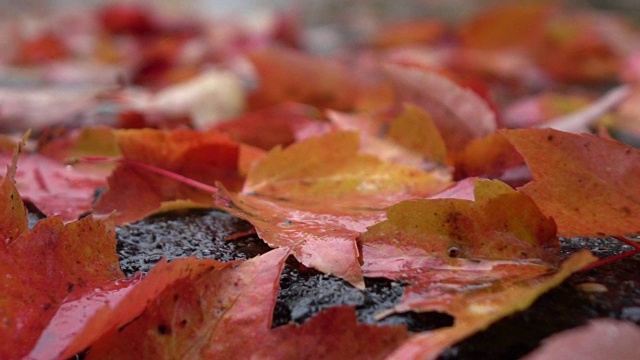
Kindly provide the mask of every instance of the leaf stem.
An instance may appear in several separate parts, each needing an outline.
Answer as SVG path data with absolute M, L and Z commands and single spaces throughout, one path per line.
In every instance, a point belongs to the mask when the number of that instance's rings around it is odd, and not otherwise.
M 640 249 L 640 243 L 637 243 L 639 242 L 633 240 L 626 237 L 620 236 L 612 236 L 613 238 L 626 244 L 633 247 L 635 249 Z
M 124 158 L 116 158 L 97 156 L 88 156 L 80 158 L 81 161 L 94 162 L 117 162 L 128 165 L 172 179 L 198 189 L 215 195 L 219 190 L 215 187 L 171 171 L 152 165 Z
M 593 269 L 613 262 L 621 260 L 625 258 L 633 256 L 640 253 L 640 244 L 635 241 L 623 236 L 613 236 L 611 237 L 626 244 L 633 247 L 634 249 L 616 255 L 601 259 L 586 266 L 579 271 L 585 271 Z

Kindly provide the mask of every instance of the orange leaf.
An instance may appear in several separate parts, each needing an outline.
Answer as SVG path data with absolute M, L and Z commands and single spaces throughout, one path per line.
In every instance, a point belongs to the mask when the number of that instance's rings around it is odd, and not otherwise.
M 26 230 L 27 222 L 23 206 L 8 178 L 4 178 L 1 196 L 5 203 L 16 206 L 18 214 L 13 215 L 12 226 L 2 236 L 6 239 L 14 236 L 18 229 L 24 229 L 19 236 L 9 243 L 0 242 L 0 290 L 3 295 L 0 301 L 4 320 L 0 325 L 0 335 L 4 340 L 5 345 L 0 347 L 0 357 L 8 359 L 24 357 L 33 346 L 43 330 L 63 302 L 80 297 L 96 288 L 102 287 L 124 277 L 119 267 L 117 254 L 115 252 L 115 232 L 111 220 L 97 221 L 89 217 L 66 225 L 57 217 L 52 217 L 39 221 L 31 231 Z
M 404 111 L 391 122 L 388 132 L 388 136 L 397 143 L 416 153 L 440 163 L 444 163 L 446 158 L 446 149 L 444 141 L 439 132 L 430 114 L 419 107 L 409 103 L 404 105 Z
M 269 331 L 278 287 L 280 273 L 288 253 L 286 249 L 275 250 L 232 267 L 215 268 L 178 279 L 168 286 L 154 299 L 147 306 L 140 316 L 120 330 L 114 329 L 95 342 L 87 358 L 104 358 L 132 359 L 165 357 L 180 358 L 247 358 L 262 346 L 263 340 Z
M 313 107 L 295 103 L 282 103 L 266 108 L 256 110 L 226 121 L 217 123 L 211 130 L 226 133 L 236 141 L 268 150 L 278 145 L 287 146 L 298 140 L 299 132 L 304 129 L 317 127 L 322 128 L 326 123 L 320 121 L 321 114 Z
M 549 1 L 526 1 L 517 3 L 510 3 L 488 8 L 461 26 L 459 30 L 463 45 L 470 48 L 485 49 L 501 49 L 517 47 L 526 48 L 537 43 L 542 35 L 543 27 L 554 9 L 553 3 Z
M 408 340 L 387 358 L 396 360 L 429 359 L 436 359 L 441 352 L 459 341 L 479 331 L 483 330 L 496 321 L 513 313 L 526 309 L 542 294 L 559 284 L 574 272 L 596 259 L 589 252 L 584 251 L 574 255 L 564 262 L 559 270 L 551 275 L 535 277 L 499 286 L 497 289 L 493 287 L 483 289 L 469 296 L 459 298 L 449 305 L 449 311 L 456 316 L 456 321 L 453 327 L 441 329 L 417 335 Z
M 388 262 L 396 262 L 395 257 L 405 255 L 442 259 L 444 263 L 451 262 L 455 263 L 462 258 L 493 260 L 539 259 L 554 264 L 558 254 L 559 244 L 555 236 L 556 227 L 553 221 L 542 214 L 533 201 L 527 196 L 519 193 L 499 181 L 477 180 L 475 186 L 474 201 L 458 199 L 420 199 L 404 201 L 390 207 L 387 211 L 387 220 L 371 227 L 359 238 L 363 243 L 363 247 L 366 271 L 376 273 L 369 275 L 376 276 L 384 275 L 385 269 L 395 269 Z M 520 214 L 514 218 L 513 213 Z
M 350 132 L 335 132 L 320 137 L 307 139 L 284 150 L 276 148 L 249 173 L 243 191 L 235 196 L 222 191 L 217 202 L 221 208 L 252 223 L 261 238 L 273 247 L 290 247 L 294 256 L 303 264 L 345 279 L 357 287 L 364 288 L 355 240 L 366 227 L 384 218 L 384 208 L 400 200 L 431 195 L 448 185 L 448 181 L 426 172 L 396 164 L 386 163 L 372 156 L 359 154 L 358 134 Z
M 586 134 L 577 135 L 549 129 L 503 131 L 503 134 L 523 156 L 533 175 L 534 180 L 519 190 L 531 196 L 545 214 L 554 218 L 558 226 L 558 233 L 563 236 L 593 236 L 631 234 L 640 233 L 640 169 L 640 151 L 616 141 Z
M 0 185 L 0 192 L 3 201 L 0 204 L 0 234 L 3 238 L 0 243 L 5 244 L 11 243 L 21 235 L 28 230 L 28 225 L 27 210 L 24 205 L 16 188 L 9 176 L 5 176 Z
M 460 152 L 454 155 L 455 171 L 455 179 L 462 179 L 474 176 L 481 176 L 493 178 L 497 178 L 501 176 L 510 169 L 524 164 L 524 160 L 520 154 L 516 151 L 511 143 L 501 133 L 494 133 L 485 137 L 473 140 Z
M 145 129 L 143 130 L 122 130 L 116 132 L 120 149 L 125 159 L 151 165 L 177 173 L 203 183 L 212 185 L 216 182 L 221 182 L 232 189 L 239 189 L 243 181 L 239 168 L 241 160 L 241 146 L 231 140 L 225 135 L 213 132 L 205 133 L 186 130 L 164 131 Z M 212 207 L 211 193 L 200 190 L 139 168 L 125 161 L 109 176 L 109 188 L 100 198 L 94 208 L 97 213 L 107 214 L 116 209 L 116 220 L 119 224 L 136 220 L 149 215 L 160 208 L 163 202 L 174 200 L 188 200 L 193 203 Z
M 435 358 L 441 351 L 464 338 L 487 327 L 498 319 L 529 306 L 539 295 L 559 283 L 573 272 L 596 258 L 585 251 L 566 261 L 558 272 L 554 272 L 559 254 L 559 244 L 555 236 L 555 223 L 543 215 L 530 198 L 499 182 L 485 180 L 476 182 L 474 201 L 454 199 L 409 200 L 390 207 L 387 220 L 371 227 L 361 237 L 364 261 L 363 272 L 365 276 L 399 279 L 409 283 L 400 303 L 393 308 L 381 313 L 380 317 L 396 312 L 415 311 L 421 312 L 434 311 L 448 313 L 455 317 L 455 326 L 412 337 L 390 356 L 395 359 Z
M 290 49 L 280 48 L 270 48 L 249 54 L 249 59 L 253 64 L 258 75 L 259 87 L 249 97 L 249 108 L 255 109 L 276 104 L 282 102 L 292 101 L 329 109 L 346 110 L 353 108 L 358 93 L 358 88 L 356 79 L 348 69 L 340 64 L 326 59 L 315 58 L 307 54 Z
M 453 152 L 461 150 L 468 142 L 476 138 L 488 135 L 497 129 L 495 115 L 487 103 L 472 91 L 461 87 L 445 77 L 435 72 L 422 69 L 405 67 L 396 65 L 389 65 L 386 69 L 389 77 L 396 87 L 397 100 L 401 102 L 411 102 L 427 110 L 432 117 L 445 142 L 448 151 Z
M 400 326 L 381 326 L 358 324 L 352 307 L 333 307 L 322 312 L 300 326 L 293 324 L 273 329 L 268 335 L 262 345 L 254 356 L 258 358 L 297 359 L 310 359 L 321 358 L 341 360 L 360 359 L 383 359 L 408 337 L 406 329 Z
M 15 178 L 16 186 L 22 198 L 36 205 L 40 211 L 49 216 L 58 215 L 65 221 L 74 220 L 91 210 L 91 203 L 94 198 L 95 190 L 106 185 L 104 171 L 95 172 L 68 166 L 38 154 L 24 154 L 19 157 Z M 0 163 L 10 164 L 12 158 L 10 154 L 2 153 L 0 157 Z
M 95 341 L 108 332 L 120 328 L 138 317 L 148 305 L 152 301 L 165 289 L 178 281 L 185 279 L 194 279 L 202 273 L 230 266 L 234 263 L 222 263 L 212 260 L 201 260 L 192 257 L 173 260 L 170 264 L 164 260 L 160 261 L 142 280 L 135 278 L 131 281 L 123 281 L 116 285 L 76 300 L 64 303 L 43 333 L 38 343 L 29 356 L 35 358 L 49 358 L 56 356 L 63 359 L 71 357 L 87 348 Z

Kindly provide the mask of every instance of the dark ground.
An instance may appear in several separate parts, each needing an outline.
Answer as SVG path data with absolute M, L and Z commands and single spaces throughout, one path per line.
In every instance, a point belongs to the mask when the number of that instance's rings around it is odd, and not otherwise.
M 602 317 L 630 320 L 640 324 L 640 255 L 571 276 L 566 282 L 539 298 L 531 308 L 495 323 L 489 329 L 463 341 L 441 355 L 441 359 L 516 359 L 536 348 L 542 339 L 554 333 L 584 324 L 590 319 Z M 128 276 L 138 271 L 147 272 L 163 255 L 169 259 L 188 256 L 207 257 L 222 261 L 250 258 L 270 250 L 255 234 L 231 241 L 224 240 L 227 236 L 252 229 L 249 224 L 223 212 L 194 210 L 161 214 L 117 229 L 118 249 L 123 270 Z M 280 282 L 281 287 L 274 314 L 274 327 L 293 321 L 299 324 L 325 308 L 338 305 L 355 305 L 359 321 L 374 323 L 374 314 L 395 304 L 403 293 L 402 284 L 384 279 L 366 279 L 367 291 L 360 292 L 340 279 L 302 267 L 291 257 L 283 272 Z M 380 324 L 404 324 L 412 331 L 418 332 L 451 325 L 454 319 L 446 314 L 432 313 L 408 313 L 385 318 Z M 561 239 L 565 256 L 581 248 L 588 248 L 600 257 L 607 257 L 631 248 L 613 239 Z

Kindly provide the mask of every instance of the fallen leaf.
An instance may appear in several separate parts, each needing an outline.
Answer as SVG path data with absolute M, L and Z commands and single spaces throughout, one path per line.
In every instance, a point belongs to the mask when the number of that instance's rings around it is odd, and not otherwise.
M 453 152 L 461 150 L 471 140 L 488 135 L 496 130 L 496 121 L 495 114 L 481 98 L 472 91 L 461 87 L 445 77 L 432 71 L 395 65 L 390 65 L 385 68 L 390 79 L 396 87 L 396 100 L 402 102 L 410 102 L 425 108 L 433 118 L 445 142 L 448 151 Z
M 361 152 L 372 155 L 382 160 L 394 163 L 403 164 L 420 169 L 427 170 L 433 169 L 442 164 L 446 155 L 446 149 L 442 138 L 428 113 L 417 106 L 407 103 L 399 115 L 392 117 L 386 114 L 370 113 L 346 113 L 328 110 L 327 115 L 333 127 L 343 131 L 356 131 L 360 134 Z
M 105 172 L 97 172 L 75 168 L 50 159 L 42 155 L 33 153 L 31 154 L 24 154 L 19 157 L 15 180 L 17 188 L 22 198 L 32 203 L 45 214 L 51 216 L 58 215 L 65 221 L 75 220 L 81 215 L 91 211 L 91 205 L 94 199 L 95 190 L 106 185 Z M 6 153 L 0 153 L 0 163 L 9 164 L 13 155 Z
M 108 189 L 98 200 L 94 207 L 96 214 L 108 214 L 116 210 L 116 222 L 120 224 L 140 219 L 158 210 L 164 202 L 175 200 L 188 200 L 194 203 L 212 206 L 212 194 L 175 181 L 164 176 L 152 173 L 126 161 L 128 160 L 161 168 L 209 185 L 220 182 L 231 189 L 239 189 L 244 179 L 240 172 L 240 155 L 242 146 L 232 141 L 225 135 L 213 132 L 203 133 L 186 130 L 165 131 L 144 129 L 142 130 L 122 130 L 116 131 L 119 146 L 125 161 L 113 171 L 108 180 Z
M 349 307 L 333 307 L 322 312 L 299 326 L 294 324 L 284 326 L 273 329 L 268 335 L 262 345 L 253 356 L 260 358 L 295 359 L 383 359 L 404 341 L 408 336 L 406 329 L 400 326 L 380 326 L 361 324 L 357 324 L 354 309 Z
M 585 132 L 599 119 L 604 116 L 613 108 L 620 104 L 629 96 L 631 91 L 629 87 L 623 85 L 610 90 L 597 100 L 585 108 L 570 114 L 563 116 L 559 116 L 536 127 L 546 127 L 569 132 Z
M 342 278 L 359 288 L 364 288 L 355 239 L 368 226 L 383 219 L 385 207 L 403 199 L 425 197 L 437 192 L 448 185 L 448 180 L 413 168 L 384 162 L 370 155 L 358 154 L 359 143 L 357 134 L 352 132 L 335 132 L 320 137 L 307 139 L 283 150 L 279 148 L 273 149 L 264 160 L 256 165 L 249 174 L 242 192 L 235 195 L 222 191 L 217 200 L 220 208 L 252 223 L 263 240 L 273 247 L 288 247 L 299 261 L 305 265 Z
M 435 19 L 419 19 L 419 20 L 395 22 L 384 25 L 384 31 L 377 32 L 369 42 L 375 47 L 382 48 L 386 48 L 404 46 L 414 44 L 424 44 L 435 43 L 442 40 L 447 33 L 447 25 L 442 21 Z
M 28 223 L 27 210 L 10 176 L 5 176 L 0 185 L 0 190 L 3 200 L 0 204 L 0 234 L 2 238 L 1 244 L 10 244 L 28 230 Z
M 578 253 L 566 260 L 558 271 L 552 274 L 519 281 L 504 287 L 496 292 L 492 290 L 480 291 L 470 296 L 454 302 L 449 305 L 449 310 L 456 318 L 456 322 L 453 327 L 441 329 L 426 333 L 417 335 L 411 338 L 390 355 L 386 359 L 408 360 L 413 359 L 436 359 L 441 352 L 459 341 L 477 332 L 485 329 L 496 321 L 513 313 L 526 309 L 542 294 L 559 284 L 574 272 L 597 259 L 587 251 Z
M 4 220 L 9 227 L 5 228 L 4 241 L 0 243 L 0 288 L 3 294 L 1 311 L 3 320 L 0 326 L 0 336 L 6 340 L 0 348 L 0 357 L 8 359 L 20 358 L 26 355 L 34 345 L 42 332 L 63 302 L 80 297 L 96 288 L 100 288 L 124 277 L 119 267 L 117 254 L 115 252 L 115 233 L 112 220 L 97 221 L 89 217 L 65 225 L 59 217 L 50 217 L 38 222 L 32 230 L 27 230 L 26 214 L 15 189 L 9 179 L 4 177 L 1 195 L 5 202 L 15 207 Z M 6 244 L 6 239 L 10 239 L 17 235 L 19 236 Z
M 619 69 L 626 52 L 617 42 L 616 38 L 626 38 L 622 35 L 626 26 L 621 19 L 617 19 L 617 23 L 600 14 L 591 13 L 582 11 L 561 12 L 548 20 L 544 27 L 542 40 L 534 49 L 536 61 L 556 80 L 568 83 L 576 83 L 589 84 L 606 83 L 617 79 Z
M 309 128 L 322 128 L 328 125 L 320 120 L 321 115 L 314 107 L 296 103 L 282 103 L 270 107 L 259 109 L 218 123 L 210 130 L 226 133 L 236 141 L 268 150 L 278 145 L 287 146 L 300 139 L 300 133 Z
M 459 199 L 444 198 L 407 200 L 391 206 L 387 211 L 387 220 L 370 227 L 360 238 L 363 244 L 365 274 L 372 276 L 381 276 L 388 272 L 398 271 L 400 264 L 409 264 L 414 260 L 419 263 L 425 259 L 438 259 L 435 263 L 452 264 L 469 259 L 500 260 L 539 259 L 549 264 L 555 264 L 558 255 L 559 243 L 555 236 L 556 228 L 553 220 L 543 215 L 532 200 L 527 196 L 519 193 L 500 181 L 475 180 L 474 201 Z M 518 218 L 511 216 L 514 212 L 519 214 Z
M 464 47 L 489 50 L 514 48 L 521 47 L 525 48 L 537 44 L 547 22 L 555 7 L 552 1 L 545 1 L 537 2 L 529 1 L 520 3 L 507 3 L 497 6 L 489 7 L 462 24 L 459 29 L 460 38 Z
M 249 59 L 255 68 L 257 74 L 258 88 L 249 94 L 248 103 L 250 109 L 255 109 L 289 101 L 311 105 L 322 109 L 327 108 L 338 110 L 348 110 L 353 107 L 359 91 L 356 77 L 344 66 L 334 61 L 327 59 L 315 58 L 310 55 L 290 49 L 273 47 L 249 54 Z
M 74 301 L 64 303 L 60 308 L 45 330 L 29 356 L 35 359 L 46 359 L 54 356 L 61 359 L 69 358 L 89 347 L 102 336 L 110 331 L 121 328 L 138 317 L 148 305 L 152 301 L 163 291 L 178 281 L 186 279 L 193 279 L 205 272 L 232 266 L 234 263 L 223 263 L 212 260 L 201 260 L 192 257 L 176 259 L 170 262 L 162 260 L 152 268 L 148 274 L 142 278 L 138 277 L 131 280 L 123 280 L 111 287 L 105 288 Z
M 592 360 L 627 359 L 633 359 L 640 351 L 640 329 L 636 323 L 611 319 L 594 319 L 585 326 L 563 331 L 544 340 L 541 347 L 524 357 L 523 360 L 561 360 L 571 358 L 576 358 Z
M 442 164 L 446 161 L 446 149 L 444 141 L 440 134 L 429 113 L 414 105 L 410 104 L 405 104 L 404 111 L 391 122 L 388 132 L 388 137 L 397 143 L 414 152 Z
M 288 253 L 287 249 L 278 249 L 234 266 L 208 270 L 177 280 L 163 290 L 156 298 L 151 300 L 141 315 L 121 329 L 114 329 L 95 342 L 88 355 L 88 359 L 101 358 L 136 359 L 145 358 L 214 358 L 218 359 L 247 358 L 258 351 L 271 326 L 272 314 L 276 298 L 280 274 Z
M 553 217 L 558 226 L 559 236 L 596 236 L 640 233 L 640 189 L 637 185 L 640 180 L 640 152 L 620 142 L 587 134 L 578 135 L 550 129 L 513 130 L 501 132 L 523 156 L 533 175 L 533 181 L 519 190 L 530 196 L 546 215 Z
M 488 136 L 476 139 L 472 141 L 461 151 L 454 155 L 454 179 L 462 179 L 477 176 L 492 178 L 500 178 L 509 170 L 524 164 L 524 160 L 509 141 L 501 133 L 493 133 Z
M 543 215 L 530 198 L 497 181 L 477 180 L 475 190 L 474 201 L 448 198 L 408 200 L 390 207 L 387 213 L 387 220 L 372 226 L 360 238 L 363 251 L 363 275 L 370 277 L 384 277 L 408 283 L 401 301 L 393 308 L 378 314 L 383 317 L 396 312 L 414 311 L 419 312 L 435 311 L 449 314 L 455 317 L 455 326 L 412 337 L 393 354 L 390 358 L 434 358 L 443 350 L 459 340 L 487 326 L 502 317 L 529 306 L 535 298 L 595 258 L 587 252 L 568 260 L 558 272 L 554 272 L 559 256 L 559 243 L 555 235 L 555 225 L 552 220 Z

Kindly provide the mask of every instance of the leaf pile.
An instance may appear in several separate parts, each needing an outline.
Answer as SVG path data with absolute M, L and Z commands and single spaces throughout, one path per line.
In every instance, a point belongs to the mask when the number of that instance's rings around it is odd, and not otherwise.
M 18 41 L 13 53 L 2 59 L 10 67 L 33 67 L 46 73 L 78 61 L 121 68 L 137 87 L 111 88 L 93 79 L 104 90 L 82 103 L 80 124 L 41 114 L 36 119 L 18 105 L 13 118 L 1 119 L 8 135 L 2 138 L 1 157 L 8 169 L 0 187 L 0 268 L 1 358 L 64 359 L 84 351 L 87 359 L 131 358 L 432 359 L 455 343 L 532 304 L 536 298 L 597 259 L 585 249 L 562 257 L 558 236 L 614 236 L 635 248 L 623 256 L 640 253 L 640 245 L 626 236 L 640 234 L 640 151 L 609 136 L 621 130 L 632 138 L 636 135 L 627 124 L 640 121 L 640 112 L 630 102 L 637 94 L 632 61 L 637 55 L 631 45 L 640 45 L 640 32 L 617 20 L 586 10 L 574 23 L 570 12 L 550 2 L 526 3 L 487 9 L 455 27 L 435 19 L 386 25 L 392 31 L 371 35 L 341 57 L 320 57 L 301 51 L 301 34 L 290 14 L 276 15 L 271 28 L 261 31 L 235 24 L 185 23 L 137 5 L 112 4 L 100 9 L 77 30 L 95 39 L 95 48 L 79 50 L 60 28 Z M 119 270 L 114 228 L 171 209 L 215 208 L 249 222 L 270 250 L 256 258 L 226 262 L 192 257 L 159 262 L 147 273 L 128 278 Z M 365 278 L 386 278 L 404 284 L 400 303 L 375 315 L 378 320 L 402 312 L 447 313 L 455 319 L 453 326 L 413 334 L 404 327 L 357 323 L 353 307 L 334 307 L 303 323 L 273 327 L 272 322 L 283 266 L 291 256 L 302 266 L 339 277 L 359 291 L 366 288 Z M 30 118 L 37 138 L 24 147 L 11 136 L 20 130 L 15 121 Z M 27 208 L 45 217 L 30 229 Z M 603 90 L 621 79 L 629 83 L 605 94 Z M 566 132 L 577 124 L 598 134 Z M 114 110 L 108 118 L 95 115 L 106 106 Z M 572 95 L 576 85 L 599 85 Z M 223 40 L 210 35 L 214 30 L 228 35 Z M 197 56 L 191 53 L 196 45 L 203 47 Z M 78 79 L 90 75 L 77 68 Z

